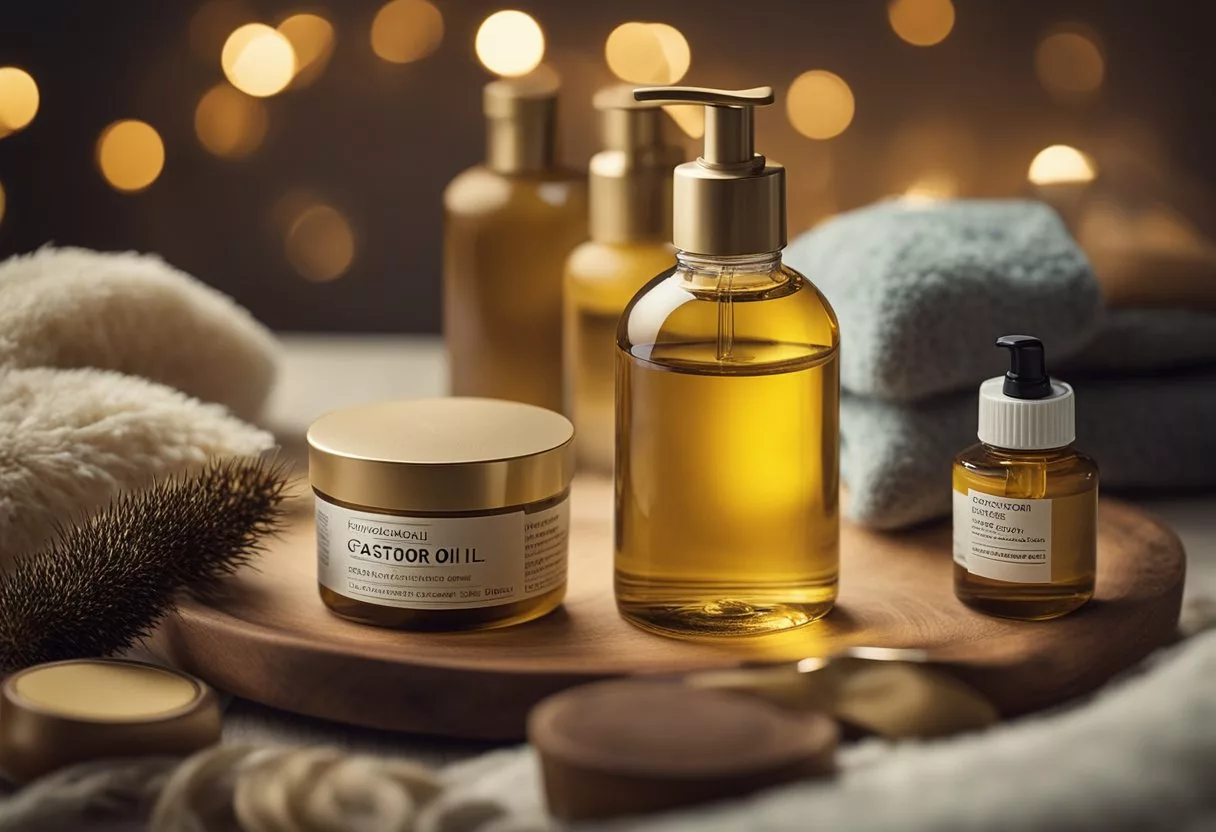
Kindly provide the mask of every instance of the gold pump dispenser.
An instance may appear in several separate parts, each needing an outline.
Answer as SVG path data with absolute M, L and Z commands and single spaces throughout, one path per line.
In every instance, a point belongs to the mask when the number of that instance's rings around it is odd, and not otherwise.
M 486 161 L 459 174 L 445 189 L 444 274 L 444 332 L 449 358 L 449 389 L 454 395 L 506 399 L 558 410 L 562 409 L 562 279 L 564 262 L 570 251 L 587 237 L 586 182 L 581 174 L 559 166 L 556 141 L 558 78 L 544 67 L 528 76 L 494 81 L 485 86 L 483 102 L 487 125 Z
M 701 157 L 674 170 L 673 229 L 677 266 L 657 275 L 628 303 L 617 329 L 614 575 L 617 606 L 627 621 L 652 631 L 684 638 L 754 635 L 801 626 L 831 611 L 838 588 L 839 329 L 831 306 L 807 278 L 781 263 L 785 242 L 785 169 L 754 151 L 752 108 L 774 102 L 771 88 L 725 91 L 680 87 L 637 89 L 636 98 L 653 103 L 706 104 L 705 144 Z
M 635 97 L 640 101 L 667 104 L 701 103 L 706 105 L 704 148 L 701 157 L 676 168 L 674 176 L 674 207 L 673 244 L 681 251 L 710 256 L 733 256 L 778 251 L 786 246 L 786 191 L 784 167 L 754 152 L 754 108 L 774 103 L 773 90 L 768 86 L 733 92 L 691 87 L 653 87 L 636 90 Z
M 603 148 L 590 162 L 590 239 L 572 252 L 565 266 L 564 357 L 566 409 L 577 428 L 576 449 L 580 469 L 611 473 L 613 465 L 615 333 L 620 314 L 638 289 L 657 272 L 675 264 L 671 241 L 672 170 L 684 157 L 679 148 L 667 142 L 664 132 L 666 117 L 658 105 L 635 101 L 631 87 L 618 86 L 602 89 L 592 99 L 599 116 Z

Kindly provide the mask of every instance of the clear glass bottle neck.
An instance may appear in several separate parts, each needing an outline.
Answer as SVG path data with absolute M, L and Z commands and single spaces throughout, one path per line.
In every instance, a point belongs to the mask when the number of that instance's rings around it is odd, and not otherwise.
M 781 250 L 771 252 L 751 255 L 733 256 L 721 256 L 703 255 L 682 251 L 676 251 L 676 258 L 681 268 L 691 272 L 710 275 L 716 275 L 727 271 L 742 274 L 766 275 L 778 271 L 782 268 Z

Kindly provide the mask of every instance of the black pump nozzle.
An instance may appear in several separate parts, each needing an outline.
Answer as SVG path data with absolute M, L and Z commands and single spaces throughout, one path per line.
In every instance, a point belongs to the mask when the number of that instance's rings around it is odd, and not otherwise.
M 1043 343 L 1033 336 L 1019 335 L 1006 335 L 997 339 L 994 345 L 1010 350 L 1010 369 L 1005 375 L 1003 393 L 1007 396 L 1018 399 L 1042 399 L 1052 395 L 1052 388 L 1045 366 L 1045 357 Z

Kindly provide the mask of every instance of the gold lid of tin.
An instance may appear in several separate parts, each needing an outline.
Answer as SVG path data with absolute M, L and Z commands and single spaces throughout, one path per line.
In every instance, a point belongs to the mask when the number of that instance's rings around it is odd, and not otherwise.
M 707 107 L 703 154 L 695 161 L 679 165 L 674 171 L 673 244 L 682 251 L 709 256 L 738 256 L 774 252 L 786 246 L 785 168 L 754 152 L 754 108 L 775 102 L 771 87 L 732 91 L 687 87 L 649 87 L 635 90 L 637 100 L 663 104 L 701 103 Z
M 221 717 L 216 694 L 202 682 L 175 670 L 135 661 L 100 659 L 80 659 L 38 665 L 10 675 L 0 689 L 0 768 L 13 779 L 27 781 L 70 764 L 108 757 L 154 755 L 186 755 L 220 741 Z
M 555 72 L 542 66 L 525 77 L 494 80 L 484 87 L 483 106 L 487 122 L 487 166 L 502 173 L 519 173 L 553 168 L 556 164 L 557 96 L 560 84 Z
M 630 86 L 615 86 L 602 89 L 593 97 L 593 104 L 600 116 L 601 140 L 605 149 L 593 156 L 590 163 L 590 238 L 598 242 L 611 243 L 671 240 L 672 169 L 684 159 L 681 150 L 665 141 L 663 113 L 659 105 L 635 100 Z
M 395 401 L 347 408 L 320 417 L 307 432 L 311 486 L 330 499 L 359 508 L 392 512 L 470 512 L 512 507 L 549 499 L 567 490 L 574 473 L 573 425 L 562 415 L 533 405 L 490 399 L 451 397 Z

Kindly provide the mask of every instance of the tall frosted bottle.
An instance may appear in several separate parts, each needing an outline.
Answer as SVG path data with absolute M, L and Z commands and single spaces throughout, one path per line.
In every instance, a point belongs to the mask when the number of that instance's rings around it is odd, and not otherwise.
M 556 146 L 556 79 L 538 72 L 525 78 L 496 80 L 485 87 L 484 106 L 487 119 L 487 162 L 460 173 L 445 190 L 444 289 L 444 330 L 449 360 L 450 391 L 455 395 L 505 399 L 532 404 L 558 411 L 562 410 L 562 273 L 567 254 L 586 237 L 586 186 L 582 175 L 558 166 Z
M 597 92 L 593 103 L 599 115 L 603 150 L 592 158 L 590 166 L 590 239 L 577 247 L 566 262 L 565 283 L 564 355 L 567 413 L 575 424 L 578 468 L 610 474 L 613 469 L 615 421 L 615 350 L 617 325 L 622 311 L 637 291 L 657 273 L 674 265 L 675 255 L 671 243 L 672 170 L 682 159 L 679 149 L 663 140 L 664 115 L 658 105 L 635 101 L 631 87 L 610 87 Z
M 751 635 L 799 627 L 830 612 L 837 594 L 839 555 L 838 484 L 839 432 L 838 325 L 830 305 L 807 278 L 781 263 L 785 243 L 785 169 L 753 151 L 753 107 L 774 102 L 768 87 L 736 92 L 670 87 L 637 90 L 639 100 L 707 104 L 704 155 L 675 170 L 673 239 L 678 265 L 654 278 L 626 307 L 617 334 L 617 402 L 615 592 L 622 616 L 641 627 L 680 637 Z

